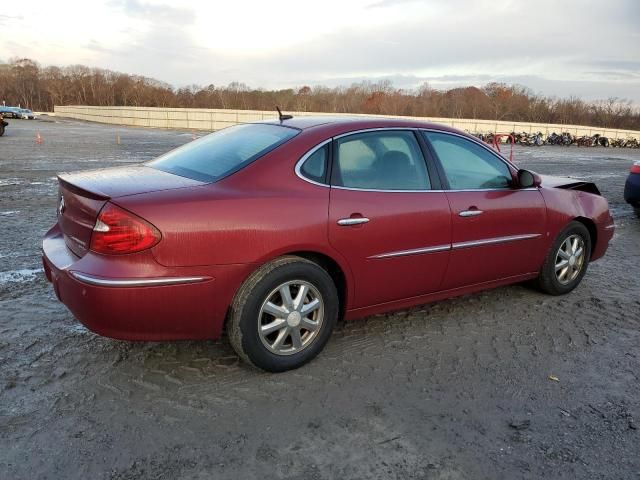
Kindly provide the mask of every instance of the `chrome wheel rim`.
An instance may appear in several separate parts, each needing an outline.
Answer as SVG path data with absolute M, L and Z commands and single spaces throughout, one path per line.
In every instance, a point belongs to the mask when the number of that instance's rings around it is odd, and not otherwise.
M 301 280 L 292 280 L 284 283 L 273 289 L 262 304 L 258 317 L 258 332 L 263 345 L 272 353 L 279 355 L 290 355 L 298 353 L 312 344 L 319 334 L 324 317 L 324 304 L 321 294 L 311 283 Z
M 556 278 L 561 285 L 566 285 L 575 280 L 579 275 L 583 267 L 585 259 L 585 243 L 581 236 L 574 234 L 566 238 L 557 251 L 555 262 L 555 272 Z

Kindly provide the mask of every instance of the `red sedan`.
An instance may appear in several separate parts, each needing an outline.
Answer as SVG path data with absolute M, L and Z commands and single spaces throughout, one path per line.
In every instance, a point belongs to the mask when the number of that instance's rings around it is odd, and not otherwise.
M 58 221 L 43 238 L 44 269 L 58 297 L 85 326 L 102 335 L 130 340 L 216 339 L 226 326 L 232 346 L 244 360 L 269 371 L 282 371 L 301 366 L 322 351 L 338 318 L 352 319 L 536 278 L 541 289 L 555 295 L 571 292 L 582 280 L 589 262 L 603 257 L 614 229 L 607 202 L 592 183 L 541 176 L 518 168 L 490 148 L 465 133 L 438 125 L 406 120 L 354 118 L 308 117 L 236 126 L 209 135 L 141 165 L 59 175 Z

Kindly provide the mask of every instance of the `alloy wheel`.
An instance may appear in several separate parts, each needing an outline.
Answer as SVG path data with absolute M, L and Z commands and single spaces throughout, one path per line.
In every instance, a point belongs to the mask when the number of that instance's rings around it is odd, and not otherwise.
M 569 236 L 565 240 L 560 246 L 556 254 L 555 265 L 555 270 L 556 278 L 561 285 L 566 285 L 575 280 L 579 275 L 583 268 L 585 259 L 585 244 L 583 238 L 579 235 L 574 234 Z
M 324 317 L 324 303 L 322 297 L 317 288 L 310 283 L 302 280 L 295 280 L 286 282 L 273 289 L 262 304 L 258 317 L 258 329 L 260 338 L 264 346 L 272 353 L 279 355 L 290 355 L 298 353 L 313 343 L 321 328 Z

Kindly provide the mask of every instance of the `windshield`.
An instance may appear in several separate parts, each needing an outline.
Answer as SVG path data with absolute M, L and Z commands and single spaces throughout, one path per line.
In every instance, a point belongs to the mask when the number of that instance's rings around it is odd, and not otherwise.
M 181 176 L 205 182 L 214 182 L 235 172 L 287 141 L 299 133 L 298 129 L 267 124 L 246 124 L 227 128 L 208 135 L 169 152 L 146 164 L 153 168 Z

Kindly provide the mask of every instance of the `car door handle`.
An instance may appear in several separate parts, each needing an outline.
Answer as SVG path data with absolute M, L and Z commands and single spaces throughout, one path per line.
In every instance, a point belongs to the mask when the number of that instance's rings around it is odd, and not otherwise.
M 484 212 L 481 210 L 473 209 L 475 210 L 466 210 L 459 212 L 459 216 L 462 217 L 472 217 L 480 215 Z
M 363 217 L 355 217 L 353 218 L 347 218 L 339 219 L 337 222 L 338 225 L 343 226 L 350 226 L 362 224 L 370 222 L 369 218 Z

